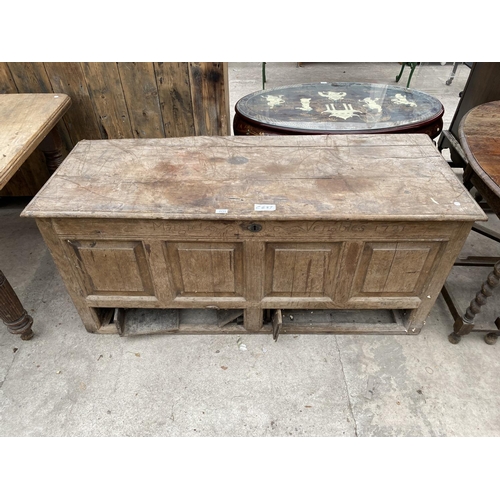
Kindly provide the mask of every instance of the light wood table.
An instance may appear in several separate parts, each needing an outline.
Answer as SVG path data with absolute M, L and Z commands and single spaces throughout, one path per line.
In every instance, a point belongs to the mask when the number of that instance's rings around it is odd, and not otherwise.
M 38 147 L 43 151 L 50 172 L 55 171 L 62 160 L 60 147 L 62 142 L 54 127 L 72 103 L 68 96 L 61 94 L 0 94 L 0 190 L 4 187 L 32 152 Z M 0 271 L 0 319 L 4 322 L 11 333 L 20 334 L 23 340 L 28 340 L 34 335 L 31 328 L 33 321 L 22 305 L 20 301 L 4 274 Z
M 459 128 L 459 139 L 468 163 L 464 172 L 464 184 L 469 189 L 474 186 L 496 216 L 500 217 L 500 101 L 493 101 L 478 106 L 470 110 L 461 120 Z M 454 330 L 449 337 L 450 342 L 457 344 L 463 336 L 473 331 L 475 318 L 500 283 L 500 260 L 495 263 L 491 272 L 470 304 L 463 316 L 457 316 L 454 325 Z M 498 337 L 499 332 L 491 332 L 486 335 L 485 340 L 488 344 L 494 344 Z M 500 316 L 495 321 L 496 326 L 500 329 Z M 497 242 L 499 237 L 493 237 Z
M 367 135 L 190 137 L 171 139 L 130 139 L 80 142 L 21 215 L 35 218 L 88 332 L 130 334 L 157 315 L 165 321 L 157 333 L 273 332 L 275 340 L 279 333 L 325 333 L 418 334 L 475 221 L 487 218 L 425 134 Z M 196 321 L 193 309 L 217 312 L 217 324 Z M 345 319 L 355 311 L 361 316 L 356 321 Z M 374 310 L 385 318 L 374 319 Z M 153 333 L 149 328 L 139 329 L 144 333 Z

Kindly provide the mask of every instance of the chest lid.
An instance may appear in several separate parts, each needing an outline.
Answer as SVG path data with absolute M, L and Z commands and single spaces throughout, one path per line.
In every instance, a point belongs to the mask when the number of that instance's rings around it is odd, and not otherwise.
M 385 134 L 381 135 L 218 137 L 192 137 L 168 139 L 134 139 L 82 141 L 74 148 L 56 172 L 25 209 L 22 216 L 43 217 L 126 218 L 137 219 L 339 220 L 485 220 L 485 215 L 453 173 L 428 136 L 421 134 Z

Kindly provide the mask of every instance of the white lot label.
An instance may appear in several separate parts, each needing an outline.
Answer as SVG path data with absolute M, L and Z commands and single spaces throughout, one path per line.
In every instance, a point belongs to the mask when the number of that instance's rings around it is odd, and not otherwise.
M 274 204 L 254 204 L 254 210 L 257 211 L 275 211 L 276 209 L 276 205 Z
M 216 209 L 215 212 L 217 214 L 226 214 L 228 213 L 228 209 Z

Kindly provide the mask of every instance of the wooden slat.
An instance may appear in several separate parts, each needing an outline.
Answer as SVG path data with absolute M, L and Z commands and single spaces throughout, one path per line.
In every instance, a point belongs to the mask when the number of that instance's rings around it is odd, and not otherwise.
M 8 65 L 19 93 L 52 93 L 53 91 L 50 81 L 46 73 L 45 68 L 43 63 L 35 62 L 10 62 Z
M 188 63 L 178 62 L 167 63 L 163 62 L 154 63 L 160 106 L 164 127 L 165 137 L 174 137 L 195 136 L 195 131 L 191 93 Z
M 134 62 L 126 63 L 121 61 L 118 65 L 123 91 L 128 108 L 133 135 L 137 138 L 160 138 L 165 137 L 161 115 L 154 68 L 152 63 Z
M 224 78 L 225 67 L 223 63 L 211 62 L 190 62 L 189 67 L 192 101 L 196 135 L 203 136 L 222 135 L 226 134 L 229 129 L 228 118 L 229 117 L 226 98 L 227 92 L 225 87 L 227 83 Z
M 66 63 L 53 62 L 49 63 L 45 63 L 45 68 L 49 77 L 54 92 L 59 92 L 64 93 L 70 96 L 72 100 L 72 106 L 64 118 L 67 127 L 73 144 L 77 144 L 80 140 L 87 139 L 102 139 L 103 135 L 100 130 L 92 102 L 90 98 L 82 68 L 80 63 Z
M 89 95 L 93 103 L 104 134 L 104 138 L 113 138 L 120 139 L 133 137 L 128 111 L 121 85 L 120 75 L 118 71 L 117 64 L 113 62 L 87 62 L 82 64 L 83 71 L 85 76 Z
M 4 62 L 0 62 L 0 94 L 9 93 L 17 93 L 18 91 L 8 64 Z

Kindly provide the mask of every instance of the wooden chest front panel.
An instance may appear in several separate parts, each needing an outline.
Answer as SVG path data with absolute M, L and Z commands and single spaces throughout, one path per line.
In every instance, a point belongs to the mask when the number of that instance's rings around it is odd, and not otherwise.
M 402 297 L 419 297 L 433 266 L 437 264 L 436 256 L 445 243 L 438 241 L 402 241 L 394 242 L 375 241 L 364 243 L 355 274 L 350 296 L 351 298 L 374 297 L 372 296 L 397 298 Z
M 85 296 L 96 296 L 100 295 L 111 296 L 155 296 L 152 280 L 152 274 L 142 241 L 115 241 L 88 239 L 66 240 L 66 253 L 73 265 L 74 271 L 82 285 Z
M 406 309 L 419 308 L 427 284 L 442 261 L 449 241 L 460 224 L 341 223 L 333 222 L 311 223 L 267 222 L 260 233 L 252 233 L 236 221 L 201 223 L 194 221 L 182 222 L 59 220 L 53 223 L 71 266 L 72 281 L 78 285 L 88 307 L 152 307 L 175 308 L 209 307 L 232 308 L 358 308 L 385 308 Z
M 312 297 L 327 297 L 333 301 L 335 290 L 335 279 L 337 272 L 341 243 L 294 243 L 280 242 L 278 243 L 267 243 L 265 251 L 265 269 L 264 280 L 265 284 L 264 297 L 299 297 L 303 298 Z
M 165 256 L 171 279 L 173 289 L 171 294 L 175 297 L 212 297 L 216 299 L 220 297 L 235 297 L 244 295 L 245 283 L 243 277 L 243 243 L 197 242 L 164 242 Z

